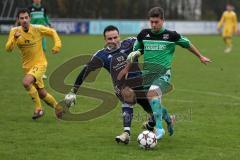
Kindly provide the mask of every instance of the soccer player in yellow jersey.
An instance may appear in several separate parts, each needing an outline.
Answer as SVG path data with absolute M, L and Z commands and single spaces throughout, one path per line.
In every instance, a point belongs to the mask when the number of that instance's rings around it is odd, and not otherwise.
M 236 13 L 232 10 L 234 9 L 232 5 L 228 4 L 226 7 L 226 11 L 224 11 L 220 20 L 218 24 L 218 28 L 219 32 L 223 27 L 222 33 L 222 36 L 226 47 L 224 51 L 226 53 L 227 53 L 231 52 L 232 48 L 232 36 L 235 32 L 236 34 L 238 29 L 237 23 L 238 25 L 237 17 Z
M 23 85 L 35 104 L 35 110 L 32 119 L 36 119 L 43 116 L 43 111 L 40 100 L 41 99 L 49 105 L 55 109 L 56 116 L 58 117 L 62 115 L 62 110 L 61 106 L 57 105 L 57 102 L 52 95 L 49 94 L 44 87 L 44 83 L 42 77 L 46 70 L 47 66 L 47 61 L 44 54 L 42 47 L 42 40 L 43 36 L 49 36 L 53 39 L 54 43 L 54 47 L 52 49 L 53 54 L 59 53 L 61 46 L 61 41 L 58 35 L 54 29 L 50 28 L 40 25 L 31 25 L 30 20 L 29 11 L 26 9 L 20 9 L 17 15 L 21 26 L 15 27 L 11 29 L 8 40 L 6 44 L 6 51 L 10 52 L 17 46 L 21 50 L 22 64 L 23 70 L 24 72 Z

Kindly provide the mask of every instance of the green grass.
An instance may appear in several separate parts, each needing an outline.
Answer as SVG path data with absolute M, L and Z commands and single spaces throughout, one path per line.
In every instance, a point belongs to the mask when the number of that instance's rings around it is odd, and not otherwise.
M 213 63 L 207 66 L 203 65 L 189 52 L 177 46 L 172 71 L 172 82 L 175 86 L 175 90 L 163 98 L 163 103 L 169 110 L 169 112 L 177 115 L 177 120 L 175 128 L 175 133 L 173 137 L 166 135 L 154 150 L 146 151 L 139 148 L 136 141 L 137 136 L 141 131 L 141 125 L 144 120 L 145 114 L 138 105 L 135 109 L 135 117 L 133 121 L 131 141 L 129 145 L 119 145 L 114 142 L 114 137 L 122 132 L 122 121 L 120 116 L 121 108 L 119 102 L 117 107 L 108 114 L 87 122 L 69 122 L 57 120 L 54 116 L 54 111 L 44 104 L 46 114 L 43 118 L 32 122 L 31 117 L 33 110 L 33 104 L 21 84 L 23 75 L 22 74 L 20 57 L 17 50 L 13 53 L 9 54 L 4 51 L 4 46 L 7 36 L 0 36 L 0 74 L 0 94 L 2 99 L 0 103 L 1 108 L 0 117 L 0 157 L 4 160 L 30 160 L 34 159 L 43 160 L 76 160 L 87 160 L 91 159 L 98 160 L 108 159 L 121 160 L 144 160 L 148 159 L 155 160 L 167 160 L 171 159 L 178 160 L 203 160 L 210 159 L 212 160 L 239 159 L 240 142 L 239 140 L 240 126 L 239 111 L 240 99 L 240 78 L 239 69 L 240 49 L 237 45 L 240 39 L 239 37 L 234 37 L 234 48 L 232 53 L 228 54 L 223 53 L 224 46 L 222 40 L 219 36 L 188 36 L 191 40 L 202 52 L 213 60 Z M 59 66 L 71 58 L 81 54 L 92 54 L 103 46 L 102 36 L 86 36 L 74 35 L 72 36 L 61 36 L 63 44 L 62 52 L 58 55 L 47 54 L 49 64 L 47 74 L 49 75 Z M 105 70 L 102 70 L 95 83 L 84 83 L 84 86 L 106 91 L 112 92 L 113 90 L 110 78 Z M 74 110 L 82 112 L 86 111 L 97 106 L 100 101 L 83 97 L 78 97 L 78 104 Z M 65 82 L 71 85 L 80 70 L 74 70 L 67 78 Z M 50 87 L 46 81 L 47 88 L 58 100 L 63 99 L 64 94 L 56 92 Z M 51 42 L 48 47 L 50 52 Z

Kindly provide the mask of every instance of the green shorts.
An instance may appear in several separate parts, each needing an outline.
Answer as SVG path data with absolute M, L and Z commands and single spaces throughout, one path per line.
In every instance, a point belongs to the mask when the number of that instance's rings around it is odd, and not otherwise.
M 161 89 L 162 94 L 165 94 L 169 92 L 173 89 L 173 85 L 170 82 L 171 78 L 171 74 L 169 69 L 165 74 L 161 75 L 159 75 L 155 74 L 151 76 L 145 75 L 144 78 L 143 82 L 144 86 L 145 89 L 149 89 L 151 85 L 155 85 L 160 87 L 159 88 Z

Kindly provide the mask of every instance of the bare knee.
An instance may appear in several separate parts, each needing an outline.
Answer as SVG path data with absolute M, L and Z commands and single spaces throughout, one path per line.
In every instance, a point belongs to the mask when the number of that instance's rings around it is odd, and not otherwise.
M 22 83 L 24 87 L 24 88 L 28 90 L 33 83 L 34 83 L 35 79 L 32 75 L 26 75 L 23 79 Z
M 151 85 L 147 94 L 147 97 L 149 101 L 153 98 L 158 97 L 156 98 L 161 98 L 162 94 L 160 87 L 156 85 Z
M 148 100 L 150 100 L 156 97 L 159 98 L 161 98 L 161 94 L 159 93 L 155 90 L 150 90 L 147 92 L 147 96 Z
M 121 93 L 123 97 L 125 102 L 132 102 L 130 103 L 135 102 L 135 94 L 134 90 L 127 86 L 128 87 L 123 88 L 121 92 Z
M 47 91 L 43 88 L 39 89 L 38 88 L 38 93 L 40 98 L 42 99 L 46 97 L 47 93 Z
M 150 90 L 147 92 L 147 96 L 148 100 L 151 100 L 152 98 L 157 96 L 156 92 L 154 90 Z

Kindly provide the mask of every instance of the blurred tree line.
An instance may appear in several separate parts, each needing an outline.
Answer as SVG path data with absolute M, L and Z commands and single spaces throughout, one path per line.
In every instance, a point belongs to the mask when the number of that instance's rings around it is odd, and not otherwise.
M 165 15 L 166 19 L 183 20 L 214 20 L 219 19 L 221 15 L 224 10 L 227 3 L 233 4 L 238 15 L 239 15 L 240 5 L 240 0 L 42 0 L 42 4 L 48 9 L 48 13 L 49 17 L 54 18 L 72 18 L 95 19 L 147 19 L 147 14 L 149 9 L 155 6 L 161 6 L 165 11 Z M 0 0 L 0 10 L 6 2 L 10 5 L 13 1 L 13 7 L 11 16 L 14 17 L 17 9 L 25 7 L 31 5 L 32 0 Z

